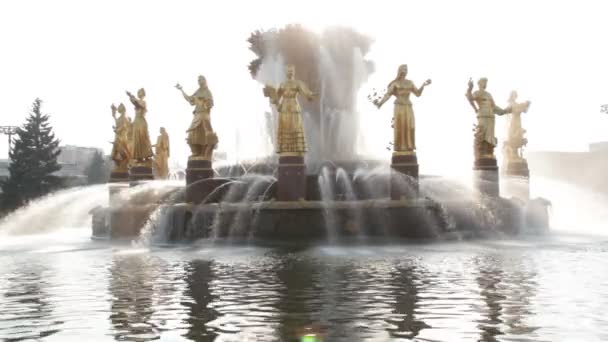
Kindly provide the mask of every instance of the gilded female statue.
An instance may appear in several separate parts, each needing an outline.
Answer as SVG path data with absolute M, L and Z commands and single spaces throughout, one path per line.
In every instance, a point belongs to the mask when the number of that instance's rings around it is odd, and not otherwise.
M 414 113 L 410 99 L 410 94 L 420 97 L 425 87 L 431 84 L 431 80 L 427 79 L 420 88 L 416 87 L 414 83 L 406 78 L 408 70 L 407 65 L 401 65 L 398 69 L 397 77 L 387 86 L 387 91 L 382 99 L 373 103 L 379 108 L 392 96 L 395 96 L 393 121 L 394 137 L 393 147 L 395 154 L 414 154 L 416 149 L 415 138 L 415 120 Z
M 497 144 L 497 140 L 495 136 L 495 115 L 503 115 L 509 113 L 510 109 L 502 109 L 496 105 L 491 94 L 486 91 L 487 83 L 487 78 L 480 78 L 478 82 L 479 89 L 472 93 L 473 85 L 473 81 L 469 80 L 467 91 L 465 95 L 476 113 L 477 117 L 477 124 L 475 128 L 475 155 L 476 159 L 485 158 L 495 159 L 494 150 Z
M 111 106 L 112 116 L 115 122 L 113 129 L 115 134 L 111 156 L 111 158 L 115 164 L 114 172 L 120 173 L 124 173 L 128 172 L 128 167 L 131 157 L 131 153 L 129 147 L 128 133 L 130 129 L 130 122 L 126 115 L 126 108 L 121 102 L 118 108 L 113 104 Z M 117 118 L 116 114 L 117 110 L 120 115 Z
M 141 163 L 149 161 L 153 156 L 148 130 L 148 127 L 145 115 L 147 111 L 147 106 L 145 100 L 145 90 L 142 88 L 137 91 L 137 98 L 127 91 L 126 92 L 135 108 L 135 118 L 132 124 L 132 145 L 133 143 L 132 157 L 136 162 Z
M 306 151 L 306 147 L 301 108 L 297 99 L 297 95 L 300 94 L 306 97 L 310 101 L 314 98 L 315 94 L 310 91 L 304 82 L 295 79 L 295 65 L 288 65 L 286 69 L 287 80 L 281 83 L 278 89 L 268 85 L 264 89 L 264 96 L 269 98 L 271 103 L 276 106 L 279 114 L 277 133 L 277 141 L 276 152 L 281 155 L 302 156 Z
M 164 127 L 160 127 L 160 135 L 158 136 L 156 144 L 154 145 L 155 149 L 155 166 L 158 179 L 167 179 L 169 174 L 168 160 L 170 156 L 170 150 L 169 137 Z
M 217 146 L 218 138 L 212 128 L 210 118 L 210 111 L 214 104 L 212 94 L 209 89 L 206 80 L 204 76 L 200 75 L 198 79 L 199 88 L 191 95 L 187 95 L 179 83 L 175 87 L 181 91 L 184 98 L 190 105 L 194 106 L 192 123 L 187 131 L 187 142 L 191 150 L 191 154 L 190 159 L 196 159 L 211 160 L 213 150 Z
M 517 103 L 517 99 L 518 95 L 516 91 L 512 91 L 508 100 L 509 107 L 511 110 L 511 116 L 508 125 L 508 133 L 507 140 L 505 143 L 505 155 L 509 161 L 520 160 L 523 158 L 522 153 L 522 148 L 527 144 L 527 140 L 525 137 L 525 131 L 522 126 L 521 118 L 521 114 L 527 112 L 531 102 L 527 101 L 521 103 Z

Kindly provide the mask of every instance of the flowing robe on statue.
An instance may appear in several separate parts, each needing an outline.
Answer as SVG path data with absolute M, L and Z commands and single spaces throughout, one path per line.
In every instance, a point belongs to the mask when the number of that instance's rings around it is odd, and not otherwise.
M 153 154 L 148 131 L 148 126 L 145 117 L 147 110 L 145 101 L 131 97 L 131 101 L 135 107 L 135 118 L 132 124 L 132 133 L 133 145 L 132 158 L 138 161 L 145 160 L 152 157 Z
M 115 137 L 111 154 L 111 158 L 116 164 L 118 168 L 119 168 L 126 169 L 121 171 L 126 171 L 127 164 L 130 158 L 131 154 L 129 147 L 128 134 L 131 124 L 126 116 L 123 114 L 118 117 L 115 121 L 115 125 L 114 129 L 115 133 Z
M 155 160 L 158 177 L 161 179 L 167 179 L 169 174 L 168 159 L 170 155 L 170 150 L 169 139 L 168 135 L 165 133 L 158 136 L 157 141 L 155 148 L 156 148 Z
M 304 154 L 306 151 L 306 147 L 301 108 L 297 99 L 299 93 L 310 98 L 313 95 L 303 82 L 296 80 L 289 80 L 282 83 L 278 90 L 277 95 L 280 99 L 278 106 L 279 118 L 277 132 L 277 141 L 276 152 L 280 154 L 283 153 Z
M 511 114 L 508 126 L 508 142 L 514 146 L 519 147 L 525 145 L 524 135 L 525 131 L 522 126 L 521 117 L 521 113 L 527 111 L 529 106 L 529 102 L 519 103 L 514 103 L 514 102 L 510 104 Z
M 477 103 L 479 107 L 477 114 L 477 127 L 482 141 L 494 147 L 497 145 L 497 140 L 495 134 L 495 113 L 502 114 L 503 110 L 496 106 L 490 93 L 479 90 L 473 93 L 473 97 Z
M 393 125 L 394 133 L 394 151 L 399 152 L 413 151 L 416 149 L 415 142 L 415 119 L 412 104 L 409 98 L 410 94 L 415 87 L 412 81 L 406 80 L 403 82 L 394 81 L 389 85 L 389 89 L 396 98 L 394 105 Z
M 213 98 L 209 88 L 199 88 L 191 97 L 190 103 L 195 107 L 193 114 L 194 115 L 190 126 L 187 132 L 187 143 L 190 145 L 197 145 L 204 146 L 217 144 L 218 140 L 212 128 L 210 118 L 210 110 L 213 106 Z

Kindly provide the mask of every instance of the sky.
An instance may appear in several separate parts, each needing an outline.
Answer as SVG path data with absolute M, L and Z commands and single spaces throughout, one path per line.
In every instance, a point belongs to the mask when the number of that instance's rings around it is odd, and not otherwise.
M 185 132 L 191 120 L 191 108 L 173 86 L 179 81 L 189 93 L 195 91 L 197 75 L 204 74 L 216 100 L 211 119 L 220 139 L 220 149 L 232 150 L 236 135 L 246 138 L 260 133 L 255 123 L 268 107 L 259 84 L 250 77 L 247 66 L 254 55 L 248 50 L 246 40 L 251 31 L 299 23 L 317 32 L 334 25 L 349 26 L 374 38 L 375 42 L 367 58 L 375 62 L 376 70 L 359 96 L 365 98 L 367 89 L 384 87 L 394 77 L 399 64 L 409 64 L 409 76 L 417 85 L 430 77 L 433 81 L 422 96 L 413 100 L 416 116 L 419 159 L 438 166 L 472 157 L 472 126 L 476 118 L 464 96 L 468 78 L 489 77 L 488 88 L 498 105 L 505 106 L 510 90 L 518 90 L 521 100 L 532 100 L 532 105 L 524 120 L 529 142 L 528 150 L 585 151 L 590 142 L 608 140 L 608 114 L 600 114 L 600 105 L 608 103 L 608 45 L 606 41 L 608 3 L 601 1 L 384 1 L 170 1 L 105 0 L 101 1 L 38 1 L 23 0 L 0 2 L 0 125 L 21 125 L 36 96 L 44 100 L 43 111 L 49 114 L 57 135 L 64 144 L 100 147 L 109 153 L 113 137 L 110 104 L 124 102 L 131 116 L 134 112 L 124 92 L 146 87 L 149 111 L 147 116 L 152 140 L 156 139 L 159 127 L 165 126 L 171 138 L 173 162 L 185 163 L 189 151 L 185 141 Z M 365 105 L 367 129 L 377 134 L 379 147 L 389 140 L 392 105 L 387 105 L 380 110 Z M 6 157 L 6 139 L 0 137 L 0 158 Z M 497 131 L 504 131 L 504 119 L 499 117 Z M 245 144 L 244 148 L 255 149 L 255 144 Z

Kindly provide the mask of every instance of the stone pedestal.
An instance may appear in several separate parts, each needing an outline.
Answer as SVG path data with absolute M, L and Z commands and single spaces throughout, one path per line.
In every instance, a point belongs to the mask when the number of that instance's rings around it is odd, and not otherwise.
M 129 181 L 132 187 L 136 185 L 143 181 L 154 180 L 152 166 L 151 162 L 147 162 L 143 163 L 139 163 L 135 164 L 130 168 L 129 173 Z
M 187 163 L 186 176 L 186 202 L 191 203 L 199 203 L 205 199 L 215 189 L 217 185 L 210 180 L 214 177 L 214 171 L 212 167 L 212 163 L 211 160 L 190 158 Z
M 500 195 L 499 186 L 499 176 L 497 163 L 495 158 L 481 158 L 476 160 L 474 164 L 474 186 L 481 194 L 494 197 L 498 197 Z
M 279 160 L 278 173 L 277 198 L 278 201 L 297 201 L 301 199 L 305 199 L 306 193 L 306 167 L 304 163 L 304 156 L 280 156 Z
M 119 171 L 113 170 L 110 175 L 110 179 L 109 181 L 110 183 L 114 183 L 129 182 L 129 172 L 127 171 Z
M 505 178 L 505 195 L 508 197 L 516 197 L 526 201 L 530 198 L 529 183 L 529 176 L 530 174 L 527 162 L 524 158 L 520 160 L 512 161 L 507 161 L 503 167 L 503 175 Z
M 141 231 L 151 215 L 157 207 L 156 203 L 147 205 L 125 205 L 115 208 L 110 208 L 108 214 L 110 237 L 112 239 L 134 239 L 140 236 Z
M 393 154 L 391 166 L 390 195 L 392 200 L 399 200 L 403 198 L 417 198 L 419 193 L 419 186 L 418 182 L 419 176 L 419 165 L 417 161 L 417 157 L 415 153 L 410 154 Z

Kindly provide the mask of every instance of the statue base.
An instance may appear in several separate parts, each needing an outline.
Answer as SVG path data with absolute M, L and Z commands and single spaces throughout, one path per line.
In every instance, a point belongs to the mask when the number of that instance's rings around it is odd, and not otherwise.
M 115 183 L 128 182 L 129 180 L 129 172 L 127 171 L 112 171 L 110 175 L 110 179 L 109 182 L 111 183 Z
M 205 200 L 209 195 L 218 185 L 213 182 L 214 172 L 211 161 L 206 159 L 199 159 L 190 157 L 188 161 L 186 171 L 186 202 L 191 203 L 199 203 Z
M 144 181 L 154 180 L 154 177 L 151 162 L 145 162 L 143 163 L 139 163 L 135 164 L 130 168 L 129 173 L 129 181 L 131 186 L 139 185 L 139 182 Z
M 277 198 L 278 201 L 296 201 L 305 199 L 306 195 L 306 167 L 303 156 L 280 156 L 279 160 L 278 173 Z
M 524 200 L 529 200 L 530 196 L 529 185 L 529 176 L 530 174 L 527 162 L 524 158 L 520 160 L 510 161 L 506 162 L 503 171 L 505 190 L 503 194 L 506 197 L 515 197 Z
M 399 200 L 403 198 L 417 198 L 419 193 L 419 185 L 418 181 L 419 177 L 419 166 L 415 152 L 410 153 L 394 153 L 392 157 L 390 184 L 390 195 L 392 200 Z
M 507 162 L 505 167 L 504 170 L 504 175 L 523 177 L 529 178 L 529 174 L 530 176 L 527 160 L 523 159 L 520 160 L 510 161 Z
M 495 158 L 491 157 L 483 157 L 476 160 L 474 164 L 474 187 L 482 194 L 487 196 L 498 197 L 500 193 L 499 186 L 499 176 L 497 162 Z

